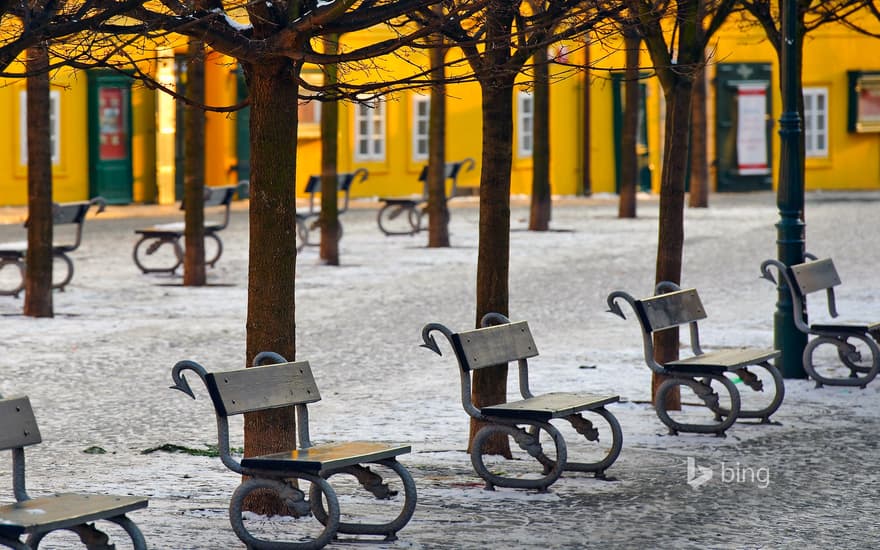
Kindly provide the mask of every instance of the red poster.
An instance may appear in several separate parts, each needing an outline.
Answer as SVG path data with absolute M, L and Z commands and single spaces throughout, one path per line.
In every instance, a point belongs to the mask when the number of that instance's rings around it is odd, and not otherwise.
M 99 154 L 100 160 L 118 160 L 125 159 L 127 155 L 126 146 L 125 101 L 125 91 L 120 88 L 103 87 L 98 89 L 99 115 Z

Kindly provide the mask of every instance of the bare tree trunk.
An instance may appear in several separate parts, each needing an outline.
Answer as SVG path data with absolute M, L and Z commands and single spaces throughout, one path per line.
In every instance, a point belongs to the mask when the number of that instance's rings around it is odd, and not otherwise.
M 536 50 L 533 57 L 534 69 L 534 111 L 533 128 L 534 132 L 533 155 L 533 177 L 530 210 L 529 230 L 538 231 L 548 231 L 550 222 L 552 202 L 551 196 L 550 173 L 550 158 L 551 152 L 549 126 L 550 105 L 549 101 L 550 91 L 548 54 L 547 47 L 545 46 Z
M 24 315 L 34 317 L 53 317 L 52 275 L 53 267 L 52 245 L 53 237 L 52 192 L 52 154 L 50 130 L 50 81 L 48 71 L 49 61 L 48 46 L 43 43 L 27 50 L 27 70 L 33 74 L 27 78 L 27 115 L 28 187 L 28 217 L 27 232 L 28 246 L 26 254 L 25 291 Z
M 449 227 L 449 214 L 445 189 L 445 171 L 446 153 L 445 149 L 446 129 L 446 96 L 444 60 L 447 49 L 443 45 L 443 37 L 438 35 L 434 40 L 434 49 L 430 51 L 431 65 L 431 76 L 434 82 L 431 87 L 429 122 L 429 155 L 427 179 L 428 195 L 427 209 L 429 218 L 428 229 L 428 248 L 450 247 Z
M 584 51 L 583 80 L 582 100 L 583 104 L 582 137 L 582 173 L 581 194 L 584 196 L 591 196 L 592 192 L 591 185 L 591 98 L 590 41 L 588 37 L 585 41 Z
M 693 108 L 691 125 L 690 168 L 690 181 L 689 206 L 703 208 L 708 207 L 709 183 L 707 141 L 707 98 L 705 65 L 695 77 L 693 96 Z
M 482 92 L 483 141 L 480 192 L 480 214 L 477 277 L 477 297 L 476 326 L 485 313 L 496 312 L 507 315 L 509 294 L 510 200 L 510 185 L 513 139 L 513 75 L 506 75 L 481 82 Z M 506 402 L 507 374 L 507 364 L 479 370 L 474 372 L 472 396 L 474 402 L 478 407 Z M 499 436 L 491 439 L 484 447 L 484 453 L 511 456 L 507 438 Z M 472 420 L 469 444 L 482 424 Z
M 204 224 L 205 162 L 205 112 L 199 105 L 204 104 L 205 90 L 204 44 L 200 41 L 191 39 L 189 43 L 187 60 L 188 64 L 185 94 L 195 105 L 189 103 L 185 108 L 185 131 L 184 188 L 185 220 L 185 248 L 183 286 L 202 286 L 206 284 Z
M 327 265 L 340 265 L 339 250 L 340 227 L 338 211 L 338 146 L 339 112 L 338 101 L 321 102 L 321 208 L 319 216 L 319 224 L 321 228 L 320 258 Z M 329 55 L 336 55 L 339 43 L 337 34 L 324 38 L 325 52 Z M 326 84 L 330 86 L 337 84 L 337 67 L 334 63 L 325 66 Z
M 248 285 L 247 338 L 247 365 L 259 351 L 274 351 L 292 361 L 295 357 L 295 301 L 294 292 L 296 249 L 295 234 L 295 190 L 297 125 L 298 121 L 297 104 L 299 66 L 283 57 L 244 66 L 248 80 L 251 102 L 251 143 L 252 159 Z M 294 408 L 289 407 L 245 414 L 245 456 L 252 456 L 296 448 Z M 248 509 L 262 514 L 285 513 L 284 506 L 272 495 L 249 499 Z
M 660 191 L 658 247 L 655 284 L 661 281 L 669 281 L 680 283 L 681 278 L 684 231 L 683 219 L 684 203 L 684 181 L 687 170 L 687 156 L 693 82 L 682 77 L 673 88 L 666 91 L 667 111 L 665 125 L 665 140 Z M 655 358 L 661 364 L 678 358 L 679 339 L 678 328 L 658 332 L 654 334 Z M 680 408 L 680 398 L 677 393 L 669 398 L 667 409 Z M 654 384 L 655 396 L 657 387 L 662 381 L 662 377 L 654 375 Z
M 624 28 L 625 61 L 624 94 L 624 108 L 621 141 L 621 164 L 618 218 L 635 218 L 637 209 L 636 192 L 638 185 L 638 158 L 636 149 L 640 100 L 639 85 L 639 50 L 640 38 L 637 31 L 628 23 Z

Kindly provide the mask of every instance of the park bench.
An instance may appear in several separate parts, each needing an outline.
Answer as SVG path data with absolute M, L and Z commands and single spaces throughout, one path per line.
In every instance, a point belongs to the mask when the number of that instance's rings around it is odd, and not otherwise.
M 68 254 L 79 248 L 82 240 L 83 227 L 87 213 L 93 204 L 98 206 L 97 214 L 104 211 L 107 202 L 101 197 L 96 197 L 88 201 L 81 201 L 65 203 L 53 203 L 52 207 L 53 211 L 53 236 L 59 232 L 54 229 L 60 226 L 72 226 L 72 235 L 64 235 L 70 239 L 52 243 L 52 256 L 63 262 L 66 268 L 64 277 L 60 281 L 52 283 L 52 288 L 63 291 L 72 279 L 74 272 L 73 262 Z M 20 277 L 20 283 L 12 289 L 0 289 L 0 295 L 11 295 L 17 297 L 25 287 L 26 258 L 28 245 L 27 241 L 19 241 L 0 244 L 0 270 L 9 265 L 18 267 Z
M 458 362 L 460 373 L 462 406 L 469 416 L 483 424 L 471 443 L 471 462 L 476 472 L 486 483 L 486 488 L 505 487 L 545 490 L 556 481 L 564 471 L 594 472 L 596 477 L 605 478 L 605 472 L 618 458 L 622 445 L 622 432 L 616 417 L 604 407 L 619 400 L 619 396 L 558 392 L 533 396 L 529 386 L 528 359 L 536 357 L 538 352 L 527 322 L 512 322 L 500 313 L 488 313 L 481 319 L 481 328 L 455 333 L 440 323 L 428 323 L 422 330 L 423 346 L 439 355 L 441 351 L 432 333 L 437 330 L 449 340 Z M 489 406 L 476 406 L 471 397 L 471 371 L 506 364 L 516 360 L 519 370 L 519 391 L 522 399 Z M 516 476 L 488 470 L 484 460 L 483 447 L 493 435 L 507 435 L 543 467 L 539 478 L 533 473 Z M 561 431 L 550 422 L 556 419 L 563 419 L 588 440 L 599 445 L 600 458 L 592 462 L 572 462 L 567 459 L 567 444 Z M 599 431 L 590 420 L 582 416 L 584 412 L 594 413 L 603 419 L 610 430 L 610 441 L 600 441 Z M 542 431 L 553 440 L 555 458 L 545 455 L 541 438 Z
M 382 197 L 378 199 L 383 205 L 378 212 L 377 219 L 379 228 L 386 236 L 397 235 L 414 235 L 422 229 L 422 223 L 428 198 L 427 180 L 428 174 L 428 167 L 426 164 L 422 169 L 418 178 L 418 182 L 422 183 L 422 196 L 413 198 L 400 198 Z M 447 199 L 468 195 L 458 187 L 457 178 L 461 173 L 472 170 L 476 164 L 473 158 L 466 158 L 461 161 L 444 163 L 445 180 L 451 180 L 451 187 Z
M 141 235 L 133 247 L 133 261 L 143 273 L 168 273 L 173 275 L 184 261 L 184 249 L 181 243 L 185 232 L 185 221 L 180 221 L 155 225 L 135 230 L 136 235 Z M 227 186 L 205 187 L 204 200 L 204 208 L 222 208 L 222 221 L 204 220 L 204 237 L 214 241 L 216 249 L 210 258 L 206 258 L 206 265 L 212 267 L 216 264 L 223 252 L 223 245 L 218 233 L 229 225 L 231 204 L 237 192 L 242 191 L 249 183 L 241 181 L 238 185 Z M 174 253 L 170 260 L 166 257 L 148 263 L 147 257 L 155 254 L 164 245 L 168 245 Z M 180 209 L 185 210 L 185 201 L 181 201 Z M 165 261 L 169 261 L 168 265 L 161 265 Z M 157 261 L 159 265 L 152 265 Z
M 314 230 L 320 230 L 319 221 L 316 219 L 309 224 L 310 218 L 317 218 L 320 214 L 320 209 L 315 203 L 315 195 L 321 192 L 321 175 L 311 175 L 308 179 L 304 190 L 309 196 L 308 212 L 297 212 L 296 217 L 297 231 L 296 236 L 298 253 L 306 246 L 320 246 L 320 239 L 313 235 Z M 344 214 L 348 209 L 350 198 L 350 190 L 353 183 L 366 181 L 368 177 L 368 171 L 364 168 L 359 168 L 352 173 L 337 173 L 337 193 L 343 193 L 342 204 L 338 206 L 338 215 Z M 342 238 L 342 226 L 340 221 L 338 238 Z
M 816 388 L 824 385 L 857 386 L 863 388 L 876 377 L 880 368 L 880 322 L 859 322 L 855 321 L 808 323 L 807 295 L 825 290 L 828 312 L 832 318 L 838 317 L 834 287 L 842 283 L 831 258 L 819 259 L 811 254 L 805 254 L 806 262 L 788 267 L 778 260 L 768 259 L 761 264 L 762 276 L 781 287 L 787 286 L 790 291 L 793 321 L 798 330 L 807 335 L 808 342 L 803 351 L 802 358 L 804 370 L 816 383 Z M 836 361 L 823 361 L 824 357 L 816 357 L 817 349 L 824 345 L 835 346 L 837 358 L 848 369 L 843 376 L 834 376 L 834 366 L 840 366 Z M 771 267 L 775 267 L 780 275 L 778 282 L 771 272 Z M 866 350 L 869 360 L 862 357 Z
M 310 439 L 307 405 L 321 399 L 308 362 L 288 362 L 276 353 L 264 352 L 257 355 L 251 368 L 222 372 L 210 373 L 194 361 L 180 361 L 172 368 L 173 388 L 195 397 L 183 374 L 184 370 L 193 370 L 205 383 L 214 406 L 218 424 L 218 446 L 222 463 L 233 471 L 247 477 L 232 494 L 230 505 L 230 521 L 234 532 L 250 549 L 303 549 L 322 548 L 339 534 L 385 535 L 385 540 L 396 540 L 396 533 L 406 525 L 414 512 L 417 500 L 415 483 L 407 469 L 397 461 L 396 456 L 410 452 L 410 447 L 367 441 L 329 443 L 316 445 Z M 244 457 L 240 462 L 231 456 L 228 417 L 241 414 L 288 406 L 295 406 L 299 448 L 261 456 Z M 260 539 L 250 533 L 244 523 L 243 512 L 244 499 L 251 493 L 260 490 L 272 491 L 282 498 L 291 513 L 297 517 L 312 514 L 323 527 L 319 534 L 308 540 L 296 542 L 283 542 Z M 353 476 L 376 500 L 393 500 L 399 494 L 384 482 L 380 470 L 387 475 L 392 472 L 399 477 L 404 491 L 399 514 L 389 521 L 378 523 L 340 521 L 340 506 L 336 491 L 326 480 L 337 474 Z M 309 497 L 296 486 L 296 479 L 310 483 Z
M 673 435 L 683 432 L 724 434 L 729 427 L 740 418 L 758 418 L 763 423 L 770 423 L 770 417 L 780 406 L 784 397 L 784 383 L 780 372 L 770 361 L 780 355 L 779 350 L 743 348 L 704 352 L 700 344 L 698 322 L 708 318 L 696 289 L 682 289 L 672 282 L 662 282 L 657 285 L 654 296 L 638 300 L 623 291 L 614 291 L 607 297 L 608 311 L 626 319 L 617 299 L 622 299 L 631 305 L 642 328 L 644 357 L 647 365 L 653 372 L 667 377 L 658 387 L 654 398 L 657 415 Z M 653 333 L 688 324 L 692 355 L 682 359 L 660 362 L 654 357 Z M 674 419 L 667 407 L 667 396 L 676 386 L 687 387 L 715 416 L 707 424 L 701 414 L 694 423 L 691 414 L 680 413 Z M 741 382 L 756 392 L 767 392 L 763 399 L 752 395 L 743 406 L 743 398 L 734 382 Z M 771 388 L 765 388 L 765 378 L 752 371 L 757 368 L 763 369 L 769 377 Z M 726 400 L 722 400 L 713 383 L 724 388 L 728 395 Z M 683 409 L 690 408 L 688 404 L 683 404 Z
M 115 548 L 108 543 L 108 536 L 94 526 L 94 521 L 105 520 L 116 524 L 123 528 L 131 539 L 135 550 L 146 550 L 146 543 L 140 530 L 125 514 L 148 506 L 148 499 L 139 497 L 95 494 L 62 493 L 33 498 L 27 494 L 24 447 L 40 443 L 42 440 L 28 396 L 17 396 L 0 399 L 0 450 L 12 450 L 12 480 L 15 503 L 0 505 L 0 545 L 19 550 L 36 549 L 44 537 L 52 531 L 67 530 L 76 533 L 87 548 Z M 22 536 L 26 537 L 25 542 L 20 541 Z

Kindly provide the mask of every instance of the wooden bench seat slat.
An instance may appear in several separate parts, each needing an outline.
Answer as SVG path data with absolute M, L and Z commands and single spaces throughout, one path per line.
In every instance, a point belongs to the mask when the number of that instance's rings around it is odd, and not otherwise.
M 452 335 L 452 344 L 456 347 L 460 357 L 466 360 L 466 367 L 473 370 L 538 356 L 538 351 L 528 327 L 527 322 L 522 321 L 514 323 L 506 324 L 466 331 Z
M 21 527 L 23 532 L 42 532 L 65 528 L 101 519 L 119 516 L 135 510 L 147 507 L 148 499 L 140 497 L 111 495 L 91 495 L 63 493 L 0 506 L 0 516 L 4 525 Z
M 27 251 L 28 245 L 27 241 L 15 241 L 13 242 L 8 242 L 0 244 L 0 256 L 19 257 L 23 255 Z
M 35 417 L 28 397 L 24 396 L 8 397 L 0 402 L 0 450 L 12 449 L 36 444 L 41 442 L 41 437 Z
M 859 334 L 875 332 L 880 330 L 880 323 L 861 324 L 853 323 L 843 323 L 841 324 L 814 324 L 810 326 L 811 331 L 819 333 L 825 332 L 838 333 L 842 332 L 846 333 Z
M 312 446 L 308 448 L 246 458 L 242 460 L 241 465 L 247 468 L 266 470 L 319 471 L 323 469 L 330 470 L 343 467 L 396 457 L 411 452 L 411 446 L 392 446 L 381 442 L 356 441 Z
M 254 411 L 293 405 L 318 402 L 321 398 L 307 361 L 303 361 L 206 374 L 205 381 L 212 399 L 219 413 L 227 416 Z
M 166 224 L 159 224 L 145 228 L 135 230 L 136 234 L 146 235 L 167 236 L 171 237 L 180 236 L 185 232 L 185 224 L 182 222 L 170 222 Z M 221 230 L 225 227 L 221 221 L 206 221 L 203 228 L 207 231 L 216 231 Z
M 780 355 L 781 351 L 770 349 L 731 349 L 729 350 L 720 350 L 664 363 L 666 367 L 696 366 L 715 367 L 723 367 L 727 369 L 735 369 L 774 359 Z
M 485 415 L 512 418 L 528 419 L 546 421 L 555 418 L 565 417 L 580 411 L 596 409 L 615 402 L 619 402 L 619 396 L 607 395 L 598 395 L 562 392 L 552 392 L 527 399 L 489 406 L 482 407 L 482 411 Z

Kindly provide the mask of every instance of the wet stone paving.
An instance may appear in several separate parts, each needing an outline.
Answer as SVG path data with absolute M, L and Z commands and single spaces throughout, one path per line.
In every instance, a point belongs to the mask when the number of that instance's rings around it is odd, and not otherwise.
M 606 312 L 605 296 L 615 288 L 643 296 L 652 293 L 657 226 L 657 198 L 640 199 L 638 219 L 619 221 L 614 197 L 557 200 L 550 233 L 527 232 L 528 201 L 513 201 L 509 317 L 529 322 L 541 355 L 529 364 L 533 392 L 576 391 L 620 395 L 621 402 L 609 406 L 623 429 L 623 453 L 607 473 L 617 481 L 597 480 L 587 473 L 568 472 L 545 493 L 508 489 L 485 491 L 466 453 L 468 419 L 461 406 L 457 367 L 448 347 L 440 357 L 420 347 L 420 328 L 431 321 L 462 330 L 473 326 L 478 228 L 477 201 L 464 199 L 451 202 L 451 249 L 426 249 L 424 236 L 387 238 L 375 227 L 376 203 L 356 201 L 342 218 L 341 267 L 322 266 L 312 246 L 298 257 L 296 279 L 297 359 L 310 361 L 323 400 L 309 407 L 314 442 L 373 439 L 411 445 L 414 452 L 399 457 L 415 477 L 419 499 L 414 517 L 394 542 L 343 535 L 328 548 L 387 549 L 870 549 L 880 542 L 880 380 L 862 389 L 815 386 L 808 380 L 786 379 L 786 398 L 770 425 L 737 422 L 724 438 L 702 435 L 668 436 L 649 403 L 650 372 L 644 363 L 640 331 L 631 314 L 625 321 Z M 179 275 L 142 275 L 130 260 L 137 227 L 180 219 L 179 209 L 167 207 L 112 207 L 86 224 L 82 247 L 72 255 L 77 271 L 66 291 L 54 293 L 54 319 L 32 319 L 21 316 L 22 299 L 0 299 L 0 334 L 4 334 L 0 395 L 30 395 L 44 442 L 28 449 L 28 490 L 33 496 L 68 491 L 142 495 L 150 498 L 149 508 L 131 513 L 153 550 L 230 550 L 244 548 L 230 528 L 227 506 L 240 479 L 215 457 L 150 449 L 179 447 L 198 450 L 216 442 L 216 425 L 205 387 L 193 383 L 196 401 L 169 389 L 171 367 L 183 358 L 197 361 L 213 372 L 244 366 L 248 247 L 246 203 L 236 203 L 229 228 L 221 234 L 225 249 L 205 288 L 182 288 Z M 759 264 L 776 254 L 776 210 L 774 194 L 712 195 L 709 209 L 687 209 L 682 286 L 697 287 L 709 316 L 700 329 L 705 349 L 772 345 L 776 289 L 759 277 Z M 837 304 L 842 316 L 877 321 L 880 314 L 879 194 L 807 195 L 807 249 L 821 257 L 832 254 L 842 279 Z M 303 522 L 255 517 L 248 521 L 279 533 L 297 532 Z M 0 454 L 0 486 L 9 488 L 2 500 L 11 501 L 11 460 Z M 0 240 L 21 240 L 21 222 L 0 225 Z M 371 501 L 344 498 L 343 510 L 369 512 Z M 79 547 L 52 535 L 39 548 L 61 550 Z M 242 446 L 241 422 L 232 422 L 232 447 Z M 117 550 L 130 548 L 128 541 L 109 528 Z M 569 441 L 569 460 L 583 448 Z M 810 317 L 821 319 L 823 304 Z

